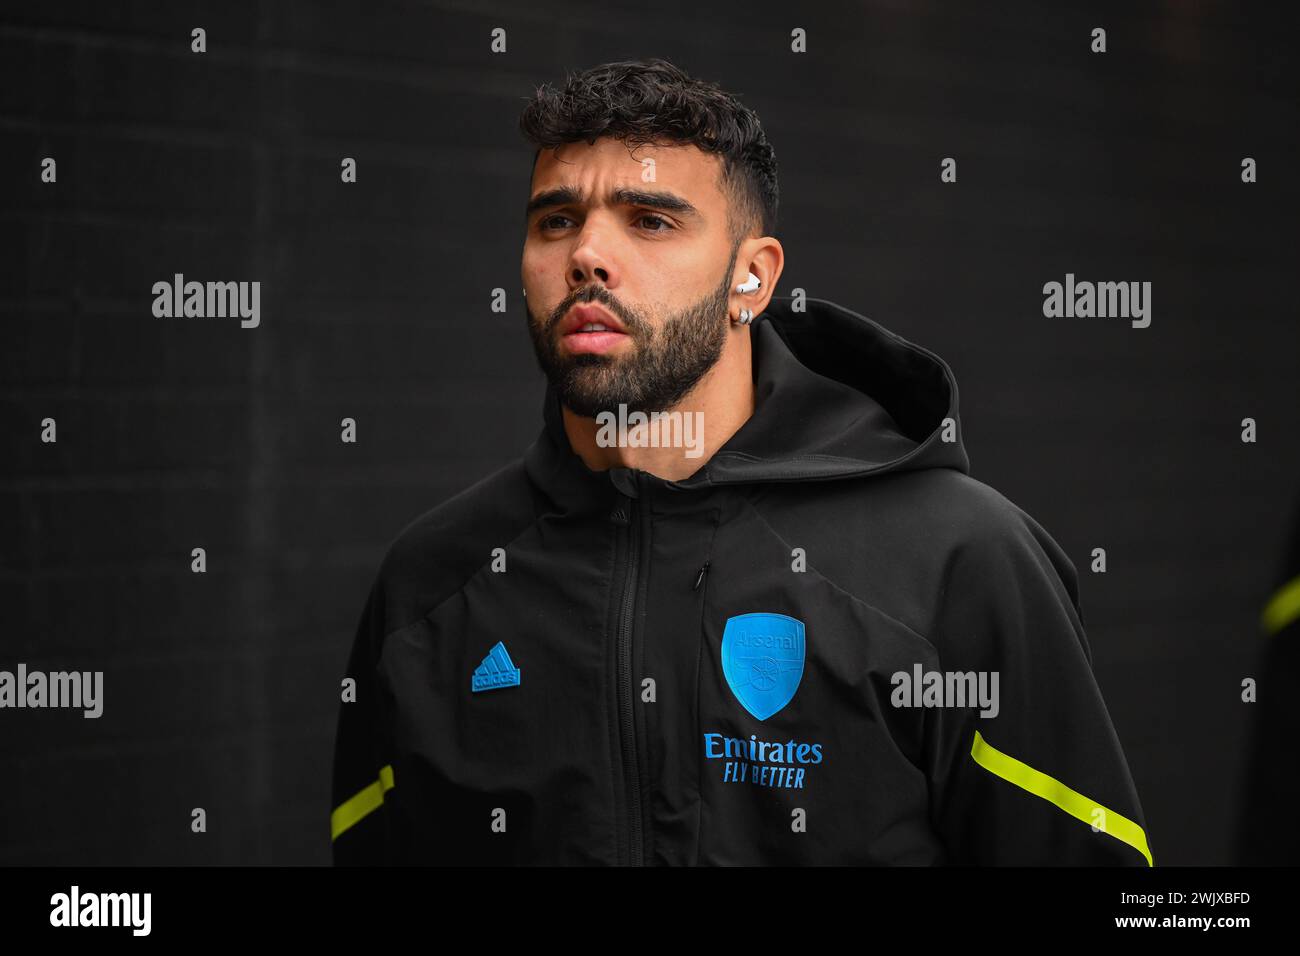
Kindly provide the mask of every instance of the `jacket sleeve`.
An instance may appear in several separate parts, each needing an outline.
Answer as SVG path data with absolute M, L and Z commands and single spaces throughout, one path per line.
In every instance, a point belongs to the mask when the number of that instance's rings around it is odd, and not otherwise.
M 335 741 L 332 788 L 331 836 L 334 865 L 379 865 L 393 863 L 394 847 L 390 834 L 392 809 L 385 813 L 385 796 L 394 785 L 391 710 L 377 675 L 378 652 L 384 639 L 384 602 L 379 579 L 372 588 L 358 625 L 345 677 L 355 681 L 355 700 L 342 699 Z
M 1092 661 L 1078 606 L 1076 570 L 1062 550 L 1029 516 L 1011 504 L 1008 516 L 949 557 L 933 640 L 939 652 L 941 672 L 985 672 L 995 706 L 946 707 L 928 711 L 926 745 L 933 822 L 954 865 L 1153 865 L 1142 809 L 1127 762 L 1092 671 Z

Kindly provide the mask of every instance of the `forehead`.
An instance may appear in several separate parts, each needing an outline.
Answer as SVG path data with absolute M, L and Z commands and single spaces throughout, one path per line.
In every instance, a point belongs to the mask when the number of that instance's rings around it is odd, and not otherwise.
M 720 188 L 721 156 L 703 151 L 693 144 L 670 143 L 629 146 L 621 141 L 606 136 L 592 144 L 582 141 L 540 151 L 534 168 L 532 185 L 534 192 L 566 184 L 582 185 L 586 183 L 635 185 L 649 187 L 656 183 L 688 196 L 698 206 L 725 202 Z

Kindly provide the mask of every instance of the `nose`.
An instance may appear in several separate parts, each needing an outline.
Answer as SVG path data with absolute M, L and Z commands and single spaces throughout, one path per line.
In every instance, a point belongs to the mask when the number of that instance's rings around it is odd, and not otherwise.
M 571 254 L 566 278 L 571 292 L 594 283 L 601 283 L 610 288 L 616 288 L 620 279 L 611 257 L 604 251 L 608 245 L 600 236 L 600 231 L 589 218 L 578 241 Z

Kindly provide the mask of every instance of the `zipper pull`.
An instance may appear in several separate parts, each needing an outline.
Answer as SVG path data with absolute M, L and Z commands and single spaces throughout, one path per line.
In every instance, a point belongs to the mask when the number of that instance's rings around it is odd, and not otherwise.
M 699 589 L 710 566 L 710 562 L 706 561 L 699 570 L 697 578 L 692 589 L 693 591 Z

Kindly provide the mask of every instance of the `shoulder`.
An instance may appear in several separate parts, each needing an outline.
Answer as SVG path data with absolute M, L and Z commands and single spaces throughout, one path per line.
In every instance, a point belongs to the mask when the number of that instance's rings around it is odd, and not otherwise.
M 943 563 L 944 577 L 964 577 L 1031 572 L 1047 577 L 1058 577 L 1075 601 L 1077 572 L 1070 558 L 1041 523 L 999 490 L 964 473 L 951 469 L 933 469 L 910 476 L 911 485 L 909 509 L 914 516 L 915 531 L 935 543 L 934 553 Z
M 1043 552 L 1051 561 L 1068 561 L 1056 542 L 1037 520 L 999 490 L 965 473 L 949 468 L 936 468 L 884 477 L 872 494 L 881 506 L 906 520 L 911 533 L 923 536 L 934 545 L 933 550 L 951 561 L 967 552 L 978 557 L 1013 551 Z
M 504 546 L 536 520 L 533 492 L 521 460 L 516 460 L 410 521 L 388 544 L 375 582 L 382 595 L 386 633 L 413 623 L 458 590 L 475 572 L 492 558 L 492 549 Z
M 999 490 L 954 468 L 932 468 L 849 480 L 769 488 L 752 498 L 755 507 L 786 544 L 806 547 L 810 564 L 848 593 L 872 605 L 922 635 L 931 636 L 955 601 L 970 608 L 1012 604 L 1032 591 L 1077 605 L 1077 574 L 1069 558 L 1038 521 Z
M 953 522 L 959 530 L 958 542 L 969 547 L 1001 549 L 1019 547 L 1059 549 L 1044 527 L 1032 516 L 999 490 L 968 475 L 954 473 L 954 477 L 948 479 L 945 486 L 946 494 L 940 496 L 939 508 L 941 516 Z
M 1070 557 L 1040 522 L 998 490 L 965 474 L 932 475 L 926 531 L 942 544 L 936 548 L 931 611 L 926 626 L 933 642 L 944 652 L 1006 654 L 1011 646 L 1032 644 L 1048 647 L 1061 640 L 1070 652 L 1080 649 L 1088 660 L 1091 653 L 1083 630 L 1078 571 Z
M 835 482 L 796 484 L 768 489 L 755 496 L 752 503 L 777 528 L 794 536 L 812 530 L 816 540 L 839 549 L 847 539 L 869 549 L 873 543 L 906 561 L 912 573 L 921 573 L 928 562 L 947 563 L 965 554 L 977 555 L 1018 548 L 1041 549 L 1063 559 L 1056 544 L 1037 521 L 997 489 L 954 468 L 931 468 Z

